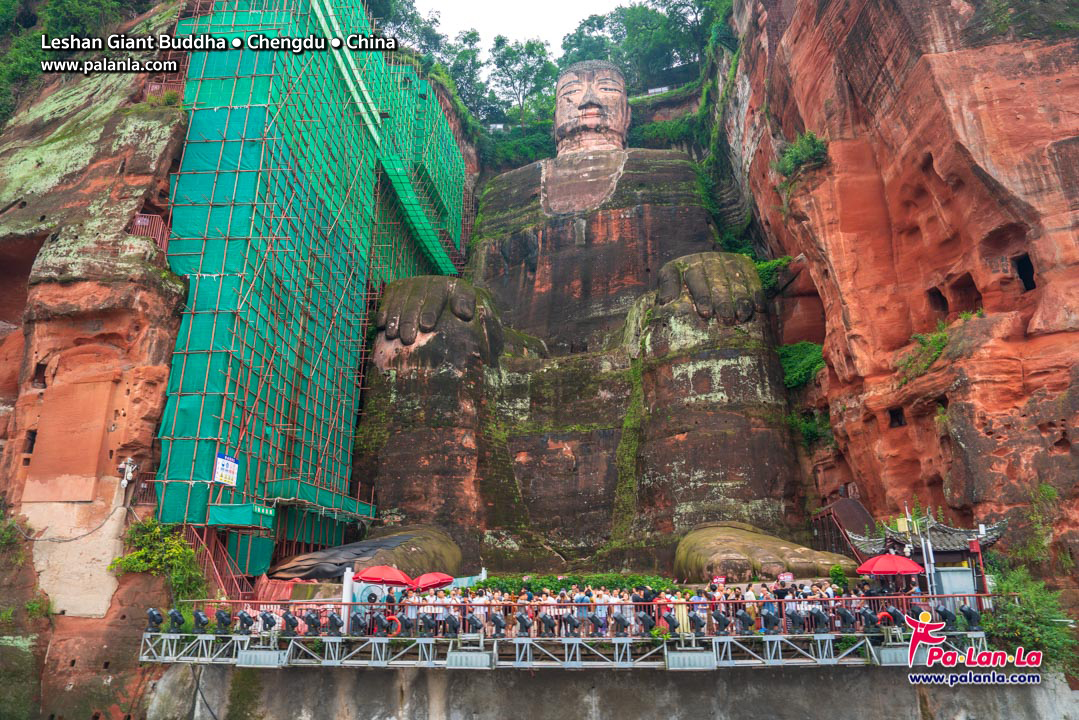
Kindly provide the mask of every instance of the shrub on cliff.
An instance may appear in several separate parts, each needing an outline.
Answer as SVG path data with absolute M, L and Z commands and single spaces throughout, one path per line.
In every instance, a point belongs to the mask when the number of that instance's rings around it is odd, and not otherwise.
M 1042 581 L 1034 579 L 1024 565 L 1012 566 L 998 555 L 994 555 L 989 568 L 996 578 L 995 593 L 1016 595 L 1018 602 L 998 599 L 993 609 L 984 614 L 982 623 L 990 642 L 995 648 L 1009 652 L 1021 645 L 1026 651 L 1037 650 L 1043 652 L 1043 667 L 1075 674 L 1079 667 L 1075 636 L 1066 623 L 1067 617 L 1060 605 L 1060 593 L 1049 590 Z
M 754 259 L 754 264 L 761 282 L 763 291 L 768 295 L 772 295 L 777 291 L 778 285 L 779 273 L 789 265 L 792 260 L 791 256 L 785 256 L 775 259 L 762 261 Z
M 205 597 L 206 589 L 205 579 L 196 559 L 194 550 L 180 534 L 178 526 L 162 524 L 153 518 L 133 524 L 128 528 L 125 540 L 130 552 L 111 561 L 109 569 L 119 573 L 134 572 L 146 572 L 166 578 L 174 599 Z
M 936 330 L 931 333 L 915 333 L 911 339 L 918 345 L 913 351 L 899 360 L 897 367 L 899 374 L 898 383 L 900 387 L 925 374 L 942 354 L 949 340 L 947 326 L 943 321 L 939 321 Z
M 790 413 L 786 418 L 786 422 L 793 432 L 797 435 L 805 449 L 810 450 L 819 442 L 824 442 L 828 445 L 834 445 L 834 438 L 827 414 L 815 411 L 803 413 Z
M 785 177 L 790 178 L 804 167 L 813 167 L 823 164 L 827 159 L 827 141 L 815 135 L 811 130 L 798 136 L 795 141 L 788 145 L 783 152 L 775 167 Z
M 548 120 L 511 128 L 504 132 L 493 133 L 484 137 L 479 149 L 483 163 L 499 172 L 524 166 L 545 158 L 555 157 L 555 145 L 553 137 L 553 121 Z
M 629 132 L 628 141 L 630 147 L 641 147 L 659 149 L 665 149 L 676 145 L 687 144 L 703 145 L 707 143 L 708 137 L 698 116 L 694 114 L 684 116 L 670 120 L 652 122 L 631 128 Z
M 121 4 L 115 0 L 49 0 L 42 12 L 48 34 L 55 37 L 74 35 L 85 37 L 92 36 L 102 29 L 120 18 Z
M 805 341 L 781 346 L 777 349 L 783 369 L 785 386 L 791 389 L 801 387 L 814 378 L 825 365 L 822 345 Z

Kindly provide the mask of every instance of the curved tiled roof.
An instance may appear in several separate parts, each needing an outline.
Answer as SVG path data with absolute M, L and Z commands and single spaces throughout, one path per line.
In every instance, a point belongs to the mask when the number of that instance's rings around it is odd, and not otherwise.
M 977 530 L 949 527 L 928 516 L 928 534 L 935 552 L 963 551 L 968 548 L 970 539 L 978 539 L 982 550 L 989 548 L 1000 539 L 1007 527 L 1006 519 L 986 527 L 986 534 L 979 538 Z M 886 552 L 889 540 L 900 544 L 908 542 L 908 534 L 899 532 L 888 527 L 885 531 L 885 537 L 868 537 L 848 532 L 851 542 L 859 552 L 869 555 L 877 555 Z M 917 535 L 914 535 L 914 544 L 917 549 Z

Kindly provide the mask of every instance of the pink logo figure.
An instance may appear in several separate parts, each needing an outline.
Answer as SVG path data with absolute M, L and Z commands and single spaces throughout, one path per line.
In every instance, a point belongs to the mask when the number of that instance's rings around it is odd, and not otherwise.
M 917 621 L 905 614 L 905 622 L 912 630 L 909 644 L 908 659 L 908 666 L 913 668 L 913 663 L 917 650 L 921 644 L 934 645 L 944 642 L 945 637 L 933 635 L 945 626 L 946 622 L 930 622 L 932 615 L 928 612 L 922 610 Z

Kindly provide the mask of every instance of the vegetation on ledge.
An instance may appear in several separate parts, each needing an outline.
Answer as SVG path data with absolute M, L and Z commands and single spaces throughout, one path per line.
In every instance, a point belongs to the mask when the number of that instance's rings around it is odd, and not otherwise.
M 669 148 L 676 145 L 697 144 L 703 144 L 707 139 L 707 134 L 699 116 L 695 114 L 690 114 L 675 119 L 654 122 L 632 127 L 629 132 L 628 141 L 630 147 L 641 147 L 659 149 Z
M 913 351 L 899 360 L 897 366 L 899 377 L 898 383 L 900 387 L 925 374 L 942 354 L 949 340 L 947 325 L 943 321 L 939 321 L 936 330 L 931 333 L 915 333 L 911 339 L 918 344 Z
M 1079 669 L 1079 656 L 1076 651 L 1077 642 L 1066 620 L 1067 616 L 1060 604 L 1060 593 L 1049 590 L 1043 581 L 1034 579 L 1023 562 L 990 551 L 986 556 L 987 571 L 996 577 L 994 592 L 1005 595 L 1016 594 L 1019 602 L 996 602 L 992 611 L 983 615 L 982 625 L 993 648 L 1010 652 L 1020 645 L 1028 652 L 1039 651 L 1043 653 L 1043 668 L 1074 675 Z
M 822 345 L 804 341 L 797 343 L 780 346 L 777 350 L 783 369 L 785 387 L 792 389 L 802 387 L 814 378 L 819 371 L 825 367 Z
M 775 169 L 787 178 L 791 178 L 804 168 L 818 167 L 828 160 L 827 141 L 817 136 L 811 130 L 798 136 L 795 141 L 788 145 L 775 165 Z
M 755 259 L 754 264 L 761 282 L 762 288 L 767 295 L 774 295 L 778 288 L 778 280 L 780 272 L 788 266 L 793 259 L 789 256 L 784 256 L 776 259 L 760 261 Z
M 786 422 L 791 429 L 799 438 L 804 448 L 808 450 L 823 441 L 828 445 L 834 445 L 834 438 L 827 414 L 817 411 L 802 413 L 791 413 L 786 418 Z
M 1079 35 L 1079 5 L 1072 0 L 976 0 L 974 17 L 968 27 L 968 32 L 976 40 L 989 40 L 1009 34 L 1019 38 L 1055 40 Z
M 130 552 L 113 560 L 108 568 L 116 573 L 142 572 L 165 577 L 174 600 L 204 597 L 207 591 L 205 578 L 197 562 L 194 550 L 181 535 L 179 526 L 162 524 L 153 517 L 129 526 L 125 540 Z

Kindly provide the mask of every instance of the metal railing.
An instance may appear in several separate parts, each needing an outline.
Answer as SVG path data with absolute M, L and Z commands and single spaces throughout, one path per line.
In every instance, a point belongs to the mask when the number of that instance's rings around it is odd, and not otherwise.
M 158 248 L 163 252 L 167 252 L 169 236 L 169 230 L 164 221 L 159 215 L 138 213 L 134 217 L 126 229 L 127 234 L 153 238 Z
M 138 473 L 132 495 L 132 505 L 143 505 L 156 506 L 157 502 L 156 487 L 155 477 L 157 473 L 151 472 Z
M 953 631 L 963 622 L 961 609 L 964 605 L 982 614 L 1002 598 L 983 594 L 959 595 L 892 596 L 738 601 L 723 600 L 636 602 L 623 598 L 614 603 L 561 603 L 502 601 L 483 603 L 439 603 L 423 599 L 413 603 L 344 603 L 328 600 L 294 601 L 214 600 L 185 602 L 182 611 L 189 623 L 195 609 L 201 609 L 214 623 L 217 610 L 225 610 L 231 625 L 220 632 L 227 634 L 240 631 L 239 612 L 246 612 L 255 622 L 247 631 L 254 634 L 274 632 L 281 636 L 416 637 L 454 638 L 463 633 L 479 633 L 492 638 L 549 638 L 588 637 L 593 638 L 690 636 L 703 637 L 769 635 L 801 635 L 879 632 L 891 628 L 901 634 L 909 630 L 902 621 L 903 615 L 918 619 L 922 612 L 928 612 L 934 622 L 947 621 L 946 631 Z M 335 628 L 329 619 L 332 612 L 342 625 Z M 318 617 L 318 628 L 307 621 Z
M 154 96 L 159 96 L 164 97 L 167 93 L 172 92 L 176 93 L 181 99 L 185 89 L 185 82 L 181 80 L 173 81 L 155 81 L 146 83 L 144 91 L 144 99 Z
M 200 528 L 190 525 L 184 525 L 184 537 L 195 550 L 196 560 L 209 580 L 229 598 L 235 598 L 237 602 L 253 598 L 253 588 L 250 580 L 241 574 L 235 562 L 217 538 L 216 532 L 209 528 Z

